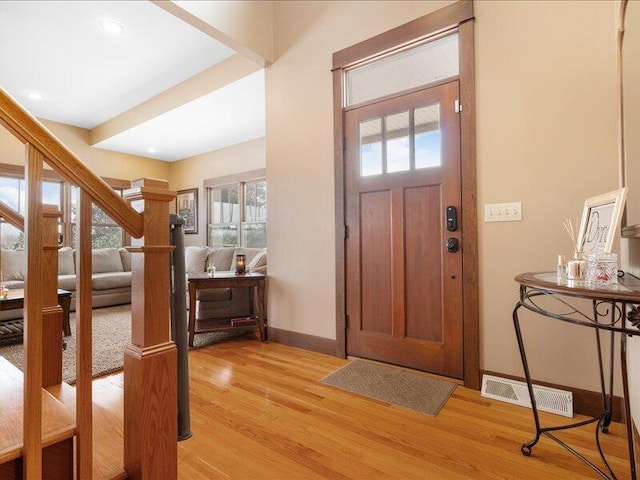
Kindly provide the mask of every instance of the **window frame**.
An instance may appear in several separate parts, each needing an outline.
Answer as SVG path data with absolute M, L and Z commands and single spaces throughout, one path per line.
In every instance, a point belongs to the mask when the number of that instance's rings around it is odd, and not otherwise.
M 206 242 L 207 246 L 212 247 L 211 231 L 212 227 L 236 226 L 237 247 L 242 246 L 243 241 L 241 227 L 242 211 L 244 202 L 243 195 L 243 187 L 241 182 L 233 182 L 219 185 L 206 187 L 207 209 L 207 223 Z M 214 190 L 220 190 L 237 185 L 238 189 L 238 220 L 235 222 L 213 222 L 214 215 L 213 202 L 213 194 Z
M 69 197 L 68 210 L 62 214 L 66 224 L 68 224 L 68 232 L 65 236 L 64 245 L 75 248 L 73 242 L 76 225 L 76 221 L 72 218 L 73 198 L 72 192 L 73 188 L 80 188 L 69 183 Z M 130 242 L 130 237 L 123 228 L 111 219 L 111 222 L 94 223 L 93 218 L 93 209 L 97 208 L 104 213 L 104 212 L 99 206 L 92 202 L 92 227 L 98 227 L 119 228 L 121 231 L 121 248 Z M 111 183 L 107 182 L 111 188 L 122 196 L 127 187 L 122 186 L 123 182 L 131 184 L 129 182 L 112 179 Z M 95 248 L 92 240 L 92 248 Z
M 206 244 L 212 248 L 211 228 L 215 226 L 232 225 L 236 226 L 238 242 L 236 248 L 246 248 L 246 241 L 243 227 L 246 225 L 264 225 L 266 229 L 267 220 L 261 221 L 247 221 L 245 215 L 246 214 L 245 207 L 246 184 L 263 181 L 266 183 L 266 169 L 259 169 L 234 175 L 208 179 L 204 181 L 204 187 L 206 191 L 207 204 L 206 213 L 207 222 L 206 227 Z M 213 223 L 213 190 L 220 189 L 234 185 L 238 185 L 238 206 L 239 214 L 237 222 L 225 222 Z
M 71 247 L 75 222 L 72 222 L 71 215 L 72 208 L 71 189 L 73 185 L 56 172 L 49 169 L 43 169 L 43 182 L 61 183 L 61 190 L 60 207 L 63 214 L 61 225 L 62 240 L 62 246 L 66 246 Z M 0 177 L 14 178 L 25 181 L 25 169 L 23 165 L 8 164 L 0 163 Z M 108 185 L 116 190 L 125 190 L 131 188 L 131 182 L 127 180 L 108 177 L 101 177 Z M 122 245 L 128 245 L 131 240 L 131 236 L 122 229 Z M 113 224 L 101 224 L 95 226 L 114 226 L 121 227 L 114 222 Z M 9 223 L 0 219 L 0 225 Z
M 24 173 L 24 167 L 19 165 L 5 164 L 0 164 L 0 177 L 14 179 L 24 183 L 26 191 L 26 181 Z M 43 183 L 56 183 L 60 184 L 60 193 L 59 204 L 61 209 L 64 207 L 64 199 L 65 183 L 61 176 L 60 176 L 54 171 L 45 169 L 43 172 Z M 11 224 L 0 217 L 0 227 Z M 18 208 L 15 210 L 20 213 L 20 197 L 18 194 Z M 19 183 L 18 190 L 19 192 L 22 186 Z M 62 227 L 65 224 L 61 223 Z

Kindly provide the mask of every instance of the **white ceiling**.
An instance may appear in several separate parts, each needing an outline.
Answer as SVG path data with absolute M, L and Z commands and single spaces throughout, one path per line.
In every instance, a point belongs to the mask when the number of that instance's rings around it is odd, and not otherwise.
M 145 156 L 149 156 L 166 161 L 173 161 L 207 152 L 264 136 L 264 122 L 256 122 L 255 119 L 265 119 L 264 92 L 264 69 L 206 95 L 103 141 L 96 144 L 95 147 Z M 159 137 L 157 132 L 167 132 L 167 137 Z M 155 152 L 151 155 L 147 149 L 152 146 Z
M 232 50 L 150 2 L 144 1 L 0 1 L 0 85 L 36 117 L 91 129 L 224 60 L 234 54 Z M 259 73 L 247 77 L 101 142 L 100 148 L 171 161 L 217 149 L 264 135 L 264 74 Z M 124 32 L 114 35 L 106 33 L 101 26 L 102 19 L 115 20 L 125 27 Z M 42 100 L 34 101 L 25 94 L 30 90 L 42 93 Z

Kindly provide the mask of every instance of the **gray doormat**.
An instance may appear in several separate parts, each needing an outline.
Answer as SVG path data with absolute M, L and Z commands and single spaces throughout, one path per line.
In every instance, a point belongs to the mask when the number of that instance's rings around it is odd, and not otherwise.
M 336 387 L 361 395 L 404 407 L 434 416 L 438 413 L 458 384 L 429 377 L 396 368 L 383 366 L 368 362 L 355 360 L 320 380 L 324 384 Z

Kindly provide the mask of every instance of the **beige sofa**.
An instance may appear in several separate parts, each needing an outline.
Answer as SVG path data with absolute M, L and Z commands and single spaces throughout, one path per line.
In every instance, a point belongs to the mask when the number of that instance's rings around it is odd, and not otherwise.
M 96 308 L 131 303 L 131 254 L 123 248 L 108 248 L 92 250 L 92 306 Z M 24 276 L 26 268 L 24 251 L 18 250 L 1 250 L 0 255 L 3 280 L 8 289 L 24 289 Z M 58 257 L 58 288 L 66 290 L 71 292 L 71 311 L 75 310 L 76 285 L 75 260 L 75 253 L 71 248 L 65 247 L 59 250 Z M 0 320 L 23 317 L 21 309 L 0 312 Z
M 92 250 L 92 307 L 96 308 L 131 303 L 131 254 L 124 248 L 107 248 Z M 205 271 L 208 264 L 213 264 L 218 271 L 233 270 L 236 254 L 246 254 L 248 271 L 266 272 L 266 249 L 221 248 L 213 249 L 206 247 L 186 247 L 185 252 L 186 273 Z M 218 317 L 245 316 L 249 314 L 249 294 L 247 289 L 217 289 L 198 292 L 198 319 Z M 17 289 L 24 288 L 24 275 L 26 268 L 24 250 L 4 250 L 0 251 L 3 280 L 8 289 Z M 58 251 L 58 288 L 71 291 L 71 310 L 75 311 L 76 284 L 75 261 L 75 253 L 71 248 L 65 247 Z M 23 314 L 21 309 L 0 312 L 0 320 L 22 318 Z
M 206 271 L 207 265 L 212 264 L 216 267 L 216 271 L 234 271 L 236 255 L 241 254 L 246 255 L 247 271 L 266 274 L 267 264 L 267 256 L 266 249 L 250 248 L 231 248 L 185 247 L 185 265 L 187 273 L 201 273 Z M 248 316 L 251 310 L 249 291 L 245 288 L 228 288 L 224 289 L 198 290 L 197 301 L 196 319 L 222 318 Z

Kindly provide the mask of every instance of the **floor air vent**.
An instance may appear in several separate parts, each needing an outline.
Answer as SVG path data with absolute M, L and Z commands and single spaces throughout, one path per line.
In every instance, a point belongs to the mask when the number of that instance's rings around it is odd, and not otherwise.
M 526 383 L 502 378 L 489 375 L 483 375 L 481 396 L 531 408 L 531 404 Z M 572 392 L 539 386 L 534 384 L 533 387 L 535 399 L 539 410 L 556 414 L 568 417 L 573 417 L 573 405 Z

